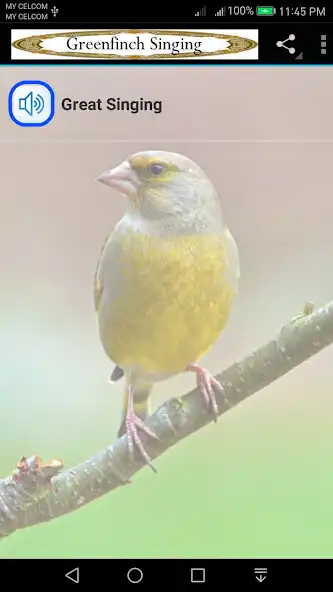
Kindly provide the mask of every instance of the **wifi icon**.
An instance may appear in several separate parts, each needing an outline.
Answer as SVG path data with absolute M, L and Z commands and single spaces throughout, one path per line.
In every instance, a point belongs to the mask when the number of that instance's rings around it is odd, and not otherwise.
M 14 123 L 22 127 L 39 127 L 47 125 L 53 119 L 55 110 L 55 99 L 54 90 L 46 82 L 40 81 L 21 81 L 14 85 L 9 92 L 8 101 L 8 111 L 11 118 Z

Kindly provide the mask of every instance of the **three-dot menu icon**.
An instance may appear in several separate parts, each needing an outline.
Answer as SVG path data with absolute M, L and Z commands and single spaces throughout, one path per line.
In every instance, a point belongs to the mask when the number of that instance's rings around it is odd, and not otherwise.
M 321 49 L 320 51 L 321 55 L 326 55 L 327 51 L 326 47 L 327 45 L 327 36 L 326 34 L 322 34 L 321 37 Z

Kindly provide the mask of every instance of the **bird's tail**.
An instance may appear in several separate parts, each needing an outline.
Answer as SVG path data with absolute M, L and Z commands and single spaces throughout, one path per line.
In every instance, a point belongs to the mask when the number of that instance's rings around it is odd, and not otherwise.
M 142 383 L 136 384 L 134 388 L 132 387 L 126 382 L 124 391 L 122 415 L 121 420 L 121 424 L 117 434 L 119 438 L 126 433 L 126 417 L 131 396 L 133 399 L 133 411 L 139 418 L 145 421 L 149 415 L 149 404 L 151 392 L 153 385 L 152 383 Z M 132 394 L 130 393 L 132 388 Z
M 119 366 L 115 366 L 109 378 L 109 382 L 112 383 L 118 382 L 119 380 L 123 378 L 124 374 L 124 372 Z

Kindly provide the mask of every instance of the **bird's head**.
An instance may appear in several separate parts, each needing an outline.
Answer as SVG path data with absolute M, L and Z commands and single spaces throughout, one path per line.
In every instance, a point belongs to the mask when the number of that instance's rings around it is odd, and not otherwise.
M 129 157 L 118 166 L 100 175 L 97 180 L 127 196 L 131 208 L 137 209 L 144 218 L 151 220 L 163 220 L 173 218 L 180 220 L 192 219 L 210 212 L 215 218 L 220 212 L 220 205 L 214 188 L 211 182 L 200 168 L 192 161 L 183 155 L 161 151 L 148 151 L 137 153 Z

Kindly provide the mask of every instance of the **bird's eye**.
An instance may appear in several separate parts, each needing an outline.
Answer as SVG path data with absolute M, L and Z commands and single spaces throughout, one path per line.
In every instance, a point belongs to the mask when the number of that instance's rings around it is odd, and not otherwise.
M 150 171 L 152 175 L 157 176 L 162 173 L 164 169 L 164 165 L 163 164 L 155 163 L 150 166 Z

